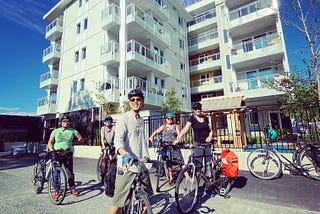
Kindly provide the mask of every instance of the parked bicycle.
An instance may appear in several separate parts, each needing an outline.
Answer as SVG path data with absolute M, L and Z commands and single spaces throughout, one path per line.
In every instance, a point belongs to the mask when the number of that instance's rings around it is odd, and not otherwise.
M 176 172 L 177 174 L 181 169 L 181 167 L 180 166 L 173 163 L 173 160 L 171 151 L 173 146 L 172 142 L 163 141 L 159 141 L 157 144 L 158 146 L 157 155 L 158 153 L 157 160 L 159 161 L 163 164 L 164 168 L 163 169 L 163 173 L 159 173 L 159 176 L 156 176 L 156 191 L 159 192 L 160 192 L 160 188 L 165 184 L 161 182 L 164 180 L 167 182 L 169 179 L 169 173 L 168 164 L 172 165 L 172 173 Z
M 101 150 L 100 155 L 98 159 L 97 164 L 96 173 L 98 181 L 103 181 L 104 179 L 105 174 L 107 171 L 107 167 L 110 167 L 111 160 L 112 162 L 116 157 L 115 153 L 115 149 L 114 145 L 110 146 L 106 146 L 106 155 L 105 159 L 103 156 L 104 156 L 103 150 Z
M 45 183 L 48 182 L 48 191 L 49 197 L 52 203 L 56 205 L 61 204 L 64 199 L 66 195 L 67 185 L 67 178 L 65 170 L 62 166 L 60 161 L 62 157 L 66 154 L 65 151 L 59 150 L 55 152 L 55 157 L 51 156 L 49 152 L 42 152 L 38 155 L 43 158 L 34 165 L 32 180 L 36 194 L 38 194 L 42 192 Z M 59 194 L 55 196 L 55 192 Z
M 130 196 L 127 200 L 126 202 L 126 206 L 121 209 L 121 213 L 126 214 L 152 214 L 151 206 L 149 201 L 148 199 L 148 195 L 143 191 L 141 187 L 142 185 L 142 179 L 141 177 L 146 170 L 148 170 L 145 165 L 146 163 L 150 163 L 154 167 L 156 167 L 157 171 L 162 169 L 163 167 L 162 163 L 159 161 L 153 160 L 147 159 L 149 158 L 146 158 L 142 159 L 133 159 L 128 163 L 131 165 L 135 164 L 137 166 L 138 170 L 130 191 Z M 124 172 L 118 171 L 119 175 L 120 174 Z
M 320 180 L 320 146 L 309 144 L 302 144 L 298 139 L 295 143 L 296 148 L 293 152 L 291 161 L 278 151 L 272 146 L 272 141 L 276 141 L 277 133 L 269 125 L 265 125 L 263 130 L 266 141 L 266 144 L 264 148 L 258 148 L 251 151 L 247 158 L 247 164 L 248 168 L 252 174 L 256 177 L 261 179 L 268 180 L 280 177 L 283 173 L 283 169 L 289 171 L 293 175 L 305 175 L 305 176 L 313 179 Z
M 201 156 L 195 156 L 193 149 L 190 158 L 190 162 L 187 167 L 181 170 L 178 177 L 175 190 L 175 199 L 177 204 L 178 210 L 182 213 L 191 213 L 197 201 L 202 198 L 198 196 L 199 194 L 199 186 L 203 183 L 205 191 L 212 187 L 216 193 L 227 198 L 232 186 L 232 179 L 225 176 L 221 164 L 221 152 L 213 152 L 212 156 L 212 160 L 209 164 L 205 162 L 204 167 L 202 164 L 195 160 L 196 158 L 205 157 L 205 150 Z M 212 143 L 206 143 L 196 147 L 205 149 L 208 146 L 212 147 Z M 191 177 L 191 181 L 187 179 L 186 173 Z M 210 171 L 212 172 L 208 172 L 207 169 L 210 164 Z

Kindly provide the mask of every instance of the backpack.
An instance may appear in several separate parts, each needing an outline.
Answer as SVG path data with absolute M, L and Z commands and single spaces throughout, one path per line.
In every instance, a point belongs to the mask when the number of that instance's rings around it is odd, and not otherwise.
M 110 164 L 107 164 L 106 174 L 105 174 L 104 178 L 105 194 L 109 197 L 113 197 L 114 193 L 115 186 L 115 182 L 117 170 L 117 162 L 116 158 L 112 158 L 114 159 L 110 160 Z
M 228 149 L 223 150 L 221 154 L 221 162 L 224 175 L 230 178 L 235 178 L 237 177 L 239 172 L 238 157 L 235 153 L 227 148 Z

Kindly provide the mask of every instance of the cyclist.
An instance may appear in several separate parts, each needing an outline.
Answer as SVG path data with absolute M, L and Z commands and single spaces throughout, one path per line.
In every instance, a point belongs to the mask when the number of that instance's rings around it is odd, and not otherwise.
M 110 148 L 114 146 L 114 137 L 115 133 L 113 125 L 113 119 L 111 116 L 107 116 L 104 120 L 104 126 L 101 127 L 101 133 L 100 131 L 101 137 L 101 145 L 103 153 L 103 158 L 102 162 L 103 172 L 105 172 L 105 165 L 107 152 L 106 149 L 108 147 Z M 111 153 L 111 155 L 115 155 L 113 154 L 112 153 L 115 151 L 111 151 L 114 149 L 111 149 L 110 153 Z
M 155 136 L 161 133 L 162 133 L 162 140 L 165 142 L 173 142 L 177 137 L 180 133 L 179 127 L 175 124 L 173 122 L 174 114 L 170 112 L 165 115 L 165 124 L 160 126 L 160 127 L 153 132 L 149 139 L 151 141 L 153 141 Z M 172 160 L 168 161 L 168 165 L 169 183 L 170 186 L 174 185 L 174 181 L 172 168 L 172 164 L 174 163 L 178 164 L 183 168 L 185 167 L 184 160 L 179 146 L 177 144 L 172 144 L 171 154 Z
M 118 171 L 123 170 L 124 172 L 121 176 L 119 172 L 116 175 L 115 188 L 113 200 L 113 204 L 110 209 L 110 214 L 119 213 L 121 207 L 124 207 L 127 199 L 129 197 L 131 186 L 134 180 L 137 169 L 134 165 L 130 167 L 129 162 L 131 158 L 140 159 L 145 157 L 149 157 L 146 139 L 144 133 L 144 121 L 140 117 L 140 111 L 144 105 L 144 97 L 143 92 L 139 89 L 132 89 L 128 94 L 128 98 L 130 107 L 129 111 L 124 113 L 118 118 L 115 129 L 115 145 L 116 151 L 118 155 Z M 152 195 L 153 192 L 150 180 L 149 174 L 147 171 L 142 175 L 143 185 L 143 189 L 148 195 Z
M 73 161 L 72 142 L 75 136 L 77 138 L 78 142 L 82 142 L 83 138 L 76 129 L 71 128 L 70 125 L 71 121 L 70 117 L 66 115 L 62 117 L 61 122 L 61 127 L 54 130 L 52 132 L 49 139 L 48 144 L 48 149 L 53 156 L 55 156 L 54 150 L 63 150 L 67 153 L 63 156 L 61 160 L 65 167 L 68 179 L 69 186 L 71 190 L 71 194 L 76 195 L 78 195 L 78 192 L 75 187 L 75 179 L 73 169 Z M 56 192 L 54 194 L 54 198 L 58 198 L 60 193 Z
M 194 148 L 194 152 L 195 160 L 198 162 L 202 164 L 203 162 L 203 155 L 204 153 L 206 159 L 206 163 L 207 163 L 211 162 L 212 158 L 211 146 L 207 146 L 204 148 L 199 148 L 197 147 L 203 143 L 208 143 L 213 142 L 213 133 L 210 121 L 209 120 L 202 112 L 202 104 L 198 102 L 192 104 L 193 115 L 190 118 L 187 122 L 185 126 L 177 137 L 176 141 L 173 143 L 175 143 L 179 142 L 187 131 L 188 131 L 190 127 L 192 127 L 194 135 L 194 140 L 193 144 Z M 213 192 L 207 190 L 206 192 L 210 197 L 213 196 Z

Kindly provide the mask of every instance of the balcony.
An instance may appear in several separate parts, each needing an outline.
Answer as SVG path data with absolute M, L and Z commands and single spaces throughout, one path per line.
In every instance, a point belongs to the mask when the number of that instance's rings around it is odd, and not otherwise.
M 205 56 L 200 56 L 199 58 L 190 60 L 189 65 L 190 69 L 190 73 L 194 74 L 196 73 L 200 73 L 206 71 L 213 70 L 217 69 L 221 67 L 220 54 L 221 53 L 217 53 L 213 54 Z
M 284 52 L 280 36 L 277 34 L 273 34 L 265 36 L 249 41 L 243 42 L 233 45 L 231 52 L 231 58 L 232 66 L 236 69 L 242 69 L 254 66 L 273 61 L 282 60 L 284 55 Z
M 147 0 L 143 1 L 140 1 L 139 5 L 138 5 L 141 9 L 145 11 L 152 10 L 160 19 L 165 21 L 166 20 L 169 18 L 169 12 L 166 5 L 165 5 L 164 1 L 152 0 Z
M 200 33 L 201 32 L 206 31 L 212 29 L 212 24 L 216 22 L 216 11 L 217 10 L 213 9 L 211 10 L 210 10 L 195 16 L 193 16 L 193 20 L 187 23 L 188 29 L 188 35 L 195 35 Z
M 149 49 L 135 40 L 132 40 L 127 43 L 127 68 L 128 76 L 137 76 L 144 75 L 150 71 L 154 72 L 157 76 L 165 78 L 165 77 L 172 76 L 171 73 L 171 66 L 170 64 L 164 57 L 157 54 L 152 50 Z
M 58 71 L 56 70 L 51 71 L 45 73 L 41 75 L 40 80 L 40 88 L 51 90 L 56 90 L 58 83 Z
M 278 9 L 273 4 L 273 0 L 260 0 L 244 6 L 231 11 L 227 14 L 228 20 L 228 27 L 231 37 L 235 38 L 248 33 L 248 32 L 252 32 L 264 29 L 274 24 L 276 15 L 277 17 Z
M 118 66 L 120 57 L 119 52 L 119 43 L 115 41 L 111 41 L 106 44 L 101 46 L 101 57 L 100 55 L 101 64 L 106 65 L 112 65 L 115 67 L 117 67 Z
M 267 75 L 255 78 L 243 79 L 245 80 L 239 80 L 234 83 L 231 83 L 231 93 L 236 94 L 241 94 L 245 96 L 247 98 L 254 98 L 270 96 L 275 95 L 280 95 L 284 93 L 269 88 L 267 82 L 272 81 L 272 80 L 281 78 L 281 76 L 277 74 L 273 74 L 271 75 Z
M 46 32 L 45 37 L 47 40 L 54 41 L 60 40 L 62 35 L 63 29 L 63 18 L 61 17 L 56 19 L 52 22 L 46 27 Z
M 46 97 L 42 98 L 38 100 L 37 112 L 37 116 L 38 115 L 55 114 L 56 112 L 56 98 L 53 97 L 55 96 L 51 96 L 49 99 Z
M 119 29 L 120 23 L 120 9 L 116 4 L 112 3 L 108 8 L 104 9 L 101 13 L 101 25 L 102 29 L 107 30 L 108 30 L 117 34 Z
M 190 39 L 188 41 L 189 54 L 194 54 L 204 52 L 206 52 L 210 50 L 217 49 L 219 46 L 218 33 L 217 29 L 214 29 L 207 32 L 197 35 L 197 36 Z
M 216 76 L 214 77 L 207 78 L 205 79 L 201 79 L 193 81 L 190 82 L 191 92 L 193 94 L 208 92 L 212 91 L 221 90 L 223 89 L 222 76 Z
M 51 65 L 59 62 L 60 60 L 60 46 L 58 44 L 54 44 L 47 48 L 43 51 L 43 55 L 42 62 L 46 64 L 50 64 Z
M 150 42 L 150 39 L 154 41 L 158 44 L 163 47 L 168 47 L 170 43 L 170 36 L 168 32 L 166 31 L 164 27 L 154 20 L 152 16 L 149 15 L 142 10 L 140 8 L 133 4 L 132 4 L 127 7 L 127 24 L 128 40 L 133 39 L 141 43 L 146 44 Z
M 100 87 L 101 93 L 108 102 L 119 102 L 120 93 L 119 88 L 119 78 L 111 76 L 107 77 L 101 84 L 100 82 Z

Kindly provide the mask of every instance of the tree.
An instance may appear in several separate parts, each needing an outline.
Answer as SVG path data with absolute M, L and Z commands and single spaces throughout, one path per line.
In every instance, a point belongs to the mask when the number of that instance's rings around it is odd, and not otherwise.
M 316 78 L 317 90 L 317 97 L 320 101 L 320 75 L 319 71 L 320 63 L 319 59 L 320 55 L 320 43 L 318 39 L 320 32 L 320 0 L 291 0 L 289 4 L 284 4 L 284 1 L 281 1 L 281 9 L 280 13 L 284 24 L 296 30 L 302 34 L 305 41 L 303 46 L 301 50 L 300 50 L 295 53 L 302 55 L 302 60 L 305 66 L 306 76 L 302 77 L 305 79 L 300 83 L 305 83 L 308 78 L 311 81 Z M 302 75 L 300 73 L 300 77 L 292 79 L 291 80 L 289 85 L 303 86 L 299 84 L 294 84 L 301 79 Z M 307 89 L 303 87 L 303 90 L 310 91 L 312 95 L 313 93 L 314 86 L 312 81 L 308 85 L 311 87 Z M 294 92 L 303 92 L 298 90 L 294 90 Z
M 168 112 L 173 112 L 171 113 L 175 114 L 180 112 L 180 107 L 182 103 L 181 102 L 176 96 L 176 92 L 174 88 L 172 88 L 166 92 L 165 101 L 164 103 L 162 100 L 161 105 L 163 115 L 164 114 Z

